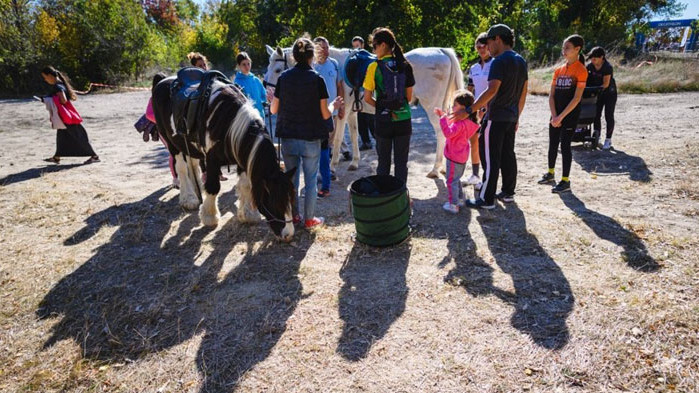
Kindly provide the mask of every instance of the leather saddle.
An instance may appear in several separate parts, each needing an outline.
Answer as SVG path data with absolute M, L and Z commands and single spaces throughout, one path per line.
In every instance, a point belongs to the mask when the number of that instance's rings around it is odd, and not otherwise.
M 227 85 L 234 84 L 225 75 L 216 70 L 206 71 L 196 67 L 186 67 L 179 70 L 177 74 L 177 78 L 171 88 L 172 113 L 175 125 L 175 130 L 177 134 L 183 134 L 190 140 L 196 140 L 198 135 L 204 136 L 206 124 L 205 114 L 208 108 L 209 97 L 214 91 L 213 87 L 217 81 Z

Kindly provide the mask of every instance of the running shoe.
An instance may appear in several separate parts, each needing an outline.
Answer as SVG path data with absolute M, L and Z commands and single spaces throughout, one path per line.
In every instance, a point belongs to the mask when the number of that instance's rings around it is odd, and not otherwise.
M 511 195 L 501 191 L 501 192 L 496 194 L 495 197 L 499 200 L 506 203 L 510 203 L 514 202 L 514 195 Z
M 551 172 L 546 172 L 541 178 L 538 182 L 540 184 L 555 184 L 555 179 L 554 174 L 550 173 Z
M 556 186 L 552 188 L 552 193 L 562 193 L 571 191 L 570 182 L 571 181 L 565 181 L 561 180 Z
M 310 228 L 314 227 L 321 226 L 324 224 L 324 218 L 322 217 L 312 217 L 314 218 L 305 220 L 305 228 Z
M 467 207 L 472 208 L 478 208 L 482 209 L 491 210 L 495 208 L 495 205 L 493 204 L 488 205 L 484 200 L 479 198 L 480 199 L 468 199 L 465 204 Z
M 444 210 L 448 212 L 453 214 L 457 214 L 459 211 L 459 206 L 451 203 L 447 201 L 442 207 Z
M 612 148 L 611 139 L 605 139 L 605 141 L 602 148 L 604 150 L 610 150 Z
M 476 175 L 472 175 L 467 179 L 466 183 L 469 185 L 477 185 L 482 182 L 481 181 L 480 177 Z

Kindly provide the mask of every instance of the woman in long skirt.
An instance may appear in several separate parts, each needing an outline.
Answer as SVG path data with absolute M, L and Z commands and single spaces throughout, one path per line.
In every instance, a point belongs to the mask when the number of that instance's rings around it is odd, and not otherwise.
M 51 157 L 44 160 L 46 161 L 58 164 L 61 157 L 90 157 L 85 162 L 86 164 L 100 161 L 99 157 L 94 151 L 88 139 L 87 132 L 81 124 L 66 125 L 66 128 L 57 130 L 56 145 L 56 153 Z M 41 76 L 52 88 L 51 95 L 58 98 L 61 105 L 65 105 L 70 100 L 76 100 L 76 95 L 67 78 L 61 72 L 50 66 L 42 69 Z

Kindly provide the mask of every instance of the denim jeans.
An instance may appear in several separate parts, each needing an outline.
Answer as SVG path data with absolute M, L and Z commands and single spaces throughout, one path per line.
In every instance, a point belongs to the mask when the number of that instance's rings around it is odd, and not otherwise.
M 304 200 L 304 219 L 310 219 L 315 216 L 315 210 L 317 191 L 317 184 L 316 184 L 319 168 L 319 163 L 321 148 L 321 140 L 314 140 L 310 141 L 298 139 L 294 139 L 282 138 L 282 153 L 285 165 L 287 169 L 298 168 L 293 178 L 293 182 L 298 202 L 300 202 L 299 193 L 300 168 L 303 170 L 305 195 Z M 298 206 L 293 206 L 293 214 L 297 215 L 299 211 Z

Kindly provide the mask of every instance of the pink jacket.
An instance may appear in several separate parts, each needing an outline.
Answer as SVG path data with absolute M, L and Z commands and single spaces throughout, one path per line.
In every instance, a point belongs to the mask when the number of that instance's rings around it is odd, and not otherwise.
M 156 123 L 156 121 L 154 115 L 152 104 L 152 98 L 150 98 L 148 102 L 145 114 L 146 118 L 150 121 L 154 123 Z
M 478 131 L 479 126 L 471 120 L 467 119 L 455 122 L 451 121 L 445 115 L 440 118 L 440 125 L 443 133 L 446 138 L 446 142 L 444 150 L 444 155 L 450 160 L 460 164 L 465 164 L 468 160 L 470 152 L 470 148 L 469 139 Z

